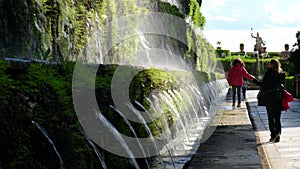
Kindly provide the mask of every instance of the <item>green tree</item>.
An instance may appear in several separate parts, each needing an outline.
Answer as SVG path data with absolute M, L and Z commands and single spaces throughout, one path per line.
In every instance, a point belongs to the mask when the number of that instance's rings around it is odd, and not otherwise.
M 298 49 L 295 50 L 295 51 L 291 53 L 291 56 L 290 60 L 292 69 L 290 69 L 295 71 L 290 73 L 293 74 L 300 74 L 300 31 L 297 31 L 296 35 L 297 41 Z

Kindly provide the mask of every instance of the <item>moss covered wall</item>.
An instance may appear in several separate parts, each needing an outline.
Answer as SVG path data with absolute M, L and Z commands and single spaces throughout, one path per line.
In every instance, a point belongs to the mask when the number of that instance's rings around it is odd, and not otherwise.
M 198 80 L 200 85 L 221 76 L 212 73 L 216 65 L 214 53 L 210 44 L 201 35 L 194 33 L 194 27 L 203 28 L 205 20 L 200 11 L 200 7 L 197 1 L 180 1 L 184 9 L 178 9 L 177 7 L 164 2 L 148 0 L 128 0 L 124 1 L 114 0 L 84 0 L 80 1 L 58 0 L 13 0 L 11 1 L 0 1 L 0 24 L 2 28 L 0 32 L 0 58 L 9 57 L 27 59 L 29 60 L 6 61 L 0 60 L 0 126 L 5 126 L 0 130 L 2 138 L 0 144 L 4 149 L 0 152 L 1 168 L 59 168 L 59 163 L 57 157 L 50 143 L 32 123 L 34 121 L 43 126 L 55 143 L 67 168 L 97 168 L 101 165 L 91 146 L 79 131 L 80 126 L 73 107 L 72 98 L 72 77 L 75 61 L 81 61 L 87 59 L 79 54 L 87 51 L 86 46 L 87 42 L 95 42 L 101 47 L 105 46 L 104 41 L 112 41 L 120 36 L 132 34 L 136 27 L 135 22 L 137 18 L 133 17 L 125 21 L 127 26 L 125 32 L 118 32 L 115 18 L 125 15 L 133 15 L 137 13 L 146 13 L 150 11 L 167 13 L 181 18 L 190 17 L 193 24 L 184 26 L 186 31 L 185 38 L 188 44 L 183 44 L 171 38 L 154 35 L 150 37 L 160 44 L 155 44 L 150 47 L 156 47 L 166 43 L 170 46 L 172 52 L 180 51 L 181 57 L 195 68 L 194 74 Z M 167 91 L 178 87 L 173 77 L 164 71 L 154 68 L 141 71 L 130 84 L 130 98 L 132 102 L 138 101 L 147 107 L 147 102 L 143 97 L 155 89 Z M 120 122 L 120 118 L 110 106 L 113 102 L 110 89 L 112 77 L 118 65 L 100 65 L 96 81 L 96 90 L 97 100 L 107 118 L 112 121 L 114 125 L 128 136 L 133 136 L 125 122 Z M 126 39 L 124 43 L 115 45 L 107 54 L 108 59 L 113 63 L 125 57 L 129 57 L 138 50 L 139 36 L 133 36 Z M 109 168 L 130 168 L 130 162 L 126 159 L 112 154 L 98 147 Z M 138 135 L 147 137 L 147 133 L 140 124 L 133 123 Z M 167 124 L 159 123 L 159 130 L 163 130 L 165 125 L 170 126 L 177 118 L 171 114 L 171 119 Z M 154 124 L 149 125 L 156 136 L 159 132 Z M 92 40 L 90 36 L 100 30 L 101 35 Z M 164 107 L 165 116 L 170 116 L 167 105 Z M 168 27 L 171 31 L 176 32 L 176 26 Z M 177 77 L 186 77 L 183 73 L 178 73 Z M 143 160 L 138 162 L 142 165 L 146 165 Z M 53 62 L 39 62 L 39 59 Z
M 1 57 L 12 57 L 29 58 L 58 61 L 74 59 L 82 49 L 87 41 L 88 34 L 95 29 L 102 28 L 103 32 L 107 31 L 104 29 L 110 29 L 114 32 L 114 24 L 110 26 L 106 27 L 104 22 L 115 19 L 122 11 L 124 15 L 131 15 L 132 13 L 142 11 L 146 9 L 147 5 L 142 6 L 138 6 L 135 0 L 120 1 L 114 0 L 97 0 L 93 1 L 87 0 L 78 1 L 58 0 L 49 0 L 45 1 L 33 0 L 15 0 L 11 1 L 0 1 L 0 15 L 1 17 L 0 24 L 2 28 L 0 34 L 0 51 Z M 107 35 L 110 36 L 119 36 L 116 34 L 114 35 Z M 150 4 L 146 0 L 145 3 Z M 105 36 L 104 38 L 109 38 Z
M 49 0 L 45 1 L 35 0 L 14 0 L 10 1 L 0 1 L 0 25 L 2 28 L 0 32 L 0 57 L 10 57 L 36 59 L 59 62 L 71 60 L 84 60 L 86 56 L 79 56 L 88 42 L 94 41 L 98 46 L 95 48 L 104 47 L 106 41 L 114 41 L 116 37 L 134 34 L 134 30 L 136 26 L 135 22 L 137 18 L 130 17 L 126 23 L 126 32 L 119 32 L 116 18 L 120 18 L 124 16 L 133 16 L 139 13 L 156 12 L 161 12 L 184 18 L 190 18 L 193 26 L 203 29 L 205 24 L 205 17 L 201 14 L 200 5 L 196 0 L 186 1 L 177 1 L 181 4 L 182 9 L 168 3 L 156 0 L 152 1 L 148 0 L 144 1 L 132 0 L 121 1 L 117 0 L 96 0 L 92 1 L 88 0 L 77 1 L 59 0 Z M 211 49 L 214 48 L 200 35 L 195 35 L 190 26 L 187 26 L 186 39 L 188 39 L 188 46 L 178 46 L 178 44 L 169 40 L 161 43 L 167 43 L 173 46 L 170 50 L 183 50 L 182 57 L 190 60 L 199 71 L 206 71 L 206 65 L 210 65 L 211 61 L 216 57 L 214 53 Z M 137 51 L 139 43 L 139 37 L 133 36 L 120 44 L 116 45 L 107 53 L 110 63 L 115 63 L 125 57 L 129 57 Z M 90 39 L 93 33 L 99 33 L 98 39 Z M 174 27 L 166 27 L 166 29 L 177 29 Z M 94 46 L 86 50 L 94 50 Z
M 48 132 L 50 137 L 56 145 L 67 168 L 97 168 L 101 165 L 91 146 L 79 131 L 80 125 L 73 107 L 72 96 L 72 75 L 75 62 L 67 62 L 63 64 L 55 64 L 31 62 L 0 61 L 0 102 L 1 106 L 0 123 L 1 128 L 0 133 L 2 137 L 0 141 L 0 145 L 3 145 L 0 154 L 2 168 L 58 168 L 59 165 L 57 157 L 50 143 L 32 123 L 34 121 L 41 125 Z M 130 85 L 130 100 L 137 109 L 141 108 L 134 103 L 138 101 L 149 109 L 149 105 L 145 97 L 155 90 L 164 91 L 178 89 L 179 87 L 175 79 L 190 79 L 189 75 L 182 72 L 174 72 L 171 74 L 159 69 L 144 69 L 132 67 L 123 67 L 129 71 L 124 71 L 124 78 L 131 69 L 138 69 L 139 73 L 135 76 Z M 111 80 L 118 65 L 100 65 L 98 71 L 95 85 L 97 100 L 105 117 L 120 131 L 129 136 L 133 136 L 127 125 L 115 111 L 109 105 L 114 105 L 111 94 Z M 98 147 L 110 168 L 128 168 L 128 159 L 114 155 Z M 213 76 L 204 72 L 195 72 L 194 76 L 196 76 L 200 84 L 213 80 Z M 132 123 L 139 137 L 148 137 L 147 133 L 142 125 L 138 123 Z M 173 119 L 166 124 L 156 121 L 162 131 L 165 125 L 171 126 L 174 121 L 176 121 L 176 116 L 172 116 Z M 154 124 L 148 123 L 152 131 L 156 136 L 159 132 Z M 166 106 L 165 115 L 168 116 L 170 111 Z M 146 165 L 142 159 L 140 166 Z

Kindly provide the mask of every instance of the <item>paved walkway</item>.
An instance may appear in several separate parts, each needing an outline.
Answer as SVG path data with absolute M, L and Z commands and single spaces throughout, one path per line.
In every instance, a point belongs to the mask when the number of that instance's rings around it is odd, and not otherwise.
M 258 142 L 258 149 L 262 150 L 261 154 L 264 155 L 265 160 L 268 166 L 264 168 L 279 169 L 300 169 L 300 100 L 296 100 L 290 104 L 291 108 L 287 112 L 283 111 L 282 114 L 282 131 L 281 138 L 279 143 L 269 143 L 270 134 L 268 130 L 268 126 L 267 115 L 266 110 L 264 106 L 257 106 L 257 102 L 256 97 L 258 91 L 251 91 L 251 89 L 248 93 L 249 99 L 247 100 L 249 112 L 250 116 L 253 120 L 254 125 Z
M 265 107 L 257 106 L 257 102 L 256 97 L 258 90 L 247 90 L 247 100 L 242 103 L 242 107 L 239 109 L 231 109 L 231 100 L 227 100 L 224 104 L 224 111 L 219 111 L 214 118 L 211 125 L 211 130 L 215 129 L 211 136 L 203 142 L 190 162 L 186 164 L 184 168 L 193 169 L 295 169 L 300 168 L 300 99 L 290 103 L 291 109 L 287 112 L 282 112 L 282 130 L 281 141 L 278 143 L 270 143 L 269 140 L 270 136 L 268 129 L 268 125 L 266 111 Z

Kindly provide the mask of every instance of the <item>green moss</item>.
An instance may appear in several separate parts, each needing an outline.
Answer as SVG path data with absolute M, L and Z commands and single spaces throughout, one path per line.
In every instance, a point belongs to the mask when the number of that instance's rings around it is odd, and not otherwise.
M 294 95 L 292 96 L 296 96 L 295 86 L 293 85 L 295 84 L 294 80 L 294 76 L 287 76 L 286 79 L 286 89 L 292 94 Z
M 201 85 L 205 84 L 203 83 L 208 83 L 210 80 L 210 74 L 206 72 L 198 71 L 197 71 L 194 73 L 198 83 Z
M 207 42 L 208 41 L 201 36 L 203 35 L 196 34 L 193 29 L 189 26 L 188 26 L 186 31 L 187 41 L 188 48 L 184 56 L 184 59 L 190 61 L 195 64 L 194 68 L 199 71 L 204 71 L 213 70 L 216 68 L 218 60 L 216 59 L 217 57 L 212 45 L 211 44 Z
M 161 12 L 177 16 L 182 18 L 184 17 L 182 13 L 180 11 L 175 5 L 171 5 L 170 3 L 159 1 L 159 8 L 160 12 Z
M 15 87 L 13 81 L 14 80 L 10 78 L 10 77 L 6 72 L 7 70 L 10 66 L 7 62 L 0 60 L 0 100 L 1 98 L 5 100 L 5 99 L 9 98 L 12 93 L 11 94 L 11 89 L 13 89 Z
M 44 127 L 54 140 L 63 158 L 70 163 L 76 163 L 76 160 L 87 161 L 90 166 L 99 166 L 99 162 L 93 153 L 93 149 L 88 144 L 84 138 L 77 129 L 80 125 L 73 107 L 71 85 L 72 81 L 72 75 L 75 63 L 69 62 L 58 65 L 53 65 L 38 63 L 23 63 L 27 66 L 11 66 L 9 62 L 0 62 L 0 77 L 10 83 L 0 82 L 5 91 L 13 91 L 16 93 L 22 93 L 25 91 L 30 95 L 29 102 L 34 104 L 34 110 L 28 118 L 37 122 Z M 180 94 L 179 80 L 188 83 L 192 82 L 194 74 L 182 71 L 166 71 L 154 68 L 144 70 L 140 68 L 134 67 L 124 66 L 124 71 L 119 72 L 120 81 L 129 79 L 126 78 L 133 72 L 139 71 L 131 81 L 129 92 L 131 103 L 134 104 L 136 100 L 145 106 L 156 119 L 148 125 L 155 136 L 157 136 L 168 127 L 177 122 L 177 116 L 170 106 L 166 103 L 162 104 L 161 116 L 157 117 L 157 115 L 151 108 L 144 96 L 148 97 L 153 92 L 169 92 L 176 89 Z M 114 104 L 111 95 L 111 81 L 116 72 L 117 68 L 121 68 L 123 66 L 111 65 L 109 66 L 100 66 L 96 76 L 95 83 L 90 85 L 95 85 L 96 90 L 97 100 L 101 106 L 101 110 L 107 119 L 112 122 L 121 133 L 134 137 L 127 125 L 117 113 L 109 107 Z M 107 163 L 114 168 L 127 168 L 126 159 L 122 159 L 102 150 L 101 152 L 107 161 L 114 160 L 113 164 Z M 32 156 L 33 159 L 35 154 L 28 154 L 28 152 L 34 152 L 31 146 L 20 146 L 18 151 L 18 156 L 22 157 Z M 216 77 L 214 75 L 203 72 L 198 72 L 197 80 L 204 83 Z M 143 124 L 131 122 L 140 137 L 149 137 L 144 128 Z M 177 108 L 184 107 L 188 99 L 184 97 L 180 98 L 175 94 L 173 101 Z M 95 82 L 90 77 L 86 77 L 90 73 L 85 69 L 81 69 L 82 76 L 75 78 L 80 78 L 87 83 Z M 25 133 L 32 132 L 34 127 L 24 128 Z M 1 102 L 5 99 L 9 104 L 11 97 L 0 98 Z M 27 145 L 24 134 L 20 139 L 24 141 L 22 145 Z M 140 106 L 134 105 L 137 109 Z M 68 154 L 75 154 L 72 157 Z M 11 106 L 7 103 L 6 107 Z M 90 162 L 95 160 L 95 163 Z
M 16 157 L 17 157 L 11 164 L 10 162 L 10 167 L 14 168 L 18 168 L 22 167 L 23 163 L 22 161 L 26 159 L 26 157 L 27 159 L 30 153 L 30 151 L 27 146 L 26 146 L 22 144 L 20 144 L 17 148 Z
M 202 14 L 200 10 L 200 6 L 198 2 L 196 1 L 198 0 L 190 0 L 190 6 L 189 15 L 191 18 L 195 26 L 196 26 L 202 29 L 204 28 L 206 20 L 204 16 Z

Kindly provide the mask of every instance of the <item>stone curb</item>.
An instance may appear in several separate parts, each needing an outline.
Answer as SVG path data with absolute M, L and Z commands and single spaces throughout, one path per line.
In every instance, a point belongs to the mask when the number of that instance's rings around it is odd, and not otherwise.
M 252 114 L 258 114 L 257 108 L 253 106 L 250 106 L 248 101 L 247 99 L 246 104 L 248 110 L 248 114 L 252 124 L 253 128 L 255 132 L 256 139 L 258 152 L 261 159 L 263 169 L 271 169 L 271 165 L 269 159 L 268 159 L 265 147 L 263 146 L 263 142 L 260 136 L 260 133 L 258 132 L 258 128 L 262 128 L 266 129 L 263 124 L 260 118 L 256 117 L 260 115 L 253 116 L 255 115 Z M 252 110 L 255 109 L 255 111 Z

